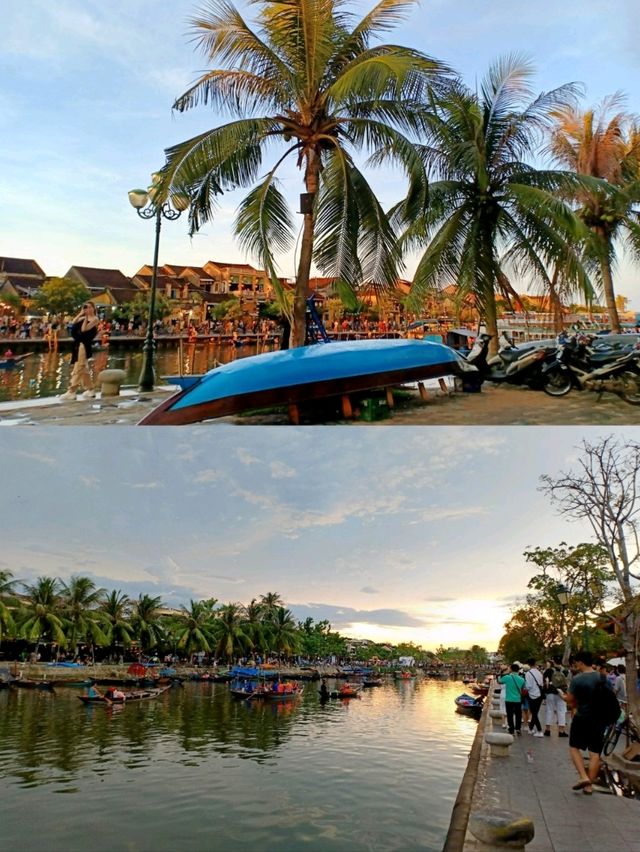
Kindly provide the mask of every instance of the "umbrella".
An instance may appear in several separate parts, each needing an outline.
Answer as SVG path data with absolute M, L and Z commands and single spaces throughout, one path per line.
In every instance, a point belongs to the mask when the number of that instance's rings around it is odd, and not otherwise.
M 618 658 L 613 658 L 607 661 L 607 665 L 614 666 L 622 665 L 626 665 L 626 661 L 625 658 L 621 657 L 616 657 Z

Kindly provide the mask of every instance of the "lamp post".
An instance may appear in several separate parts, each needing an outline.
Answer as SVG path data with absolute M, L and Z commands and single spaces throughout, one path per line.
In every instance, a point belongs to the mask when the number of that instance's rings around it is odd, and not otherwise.
M 173 194 L 170 200 L 163 200 L 159 197 L 159 186 L 161 179 L 160 174 L 153 174 L 152 179 L 152 184 L 147 190 L 135 189 L 128 193 L 129 201 L 140 217 L 147 220 L 155 218 L 155 243 L 151 286 L 150 290 L 148 318 L 145 339 L 143 346 L 143 359 L 142 368 L 139 380 L 139 390 L 144 391 L 152 391 L 154 387 L 154 365 L 155 343 L 153 331 L 156 296 L 159 245 L 162 219 L 175 220 L 188 208 L 190 202 L 188 196 L 177 193 Z
M 569 591 L 565 585 L 561 583 L 559 583 L 556 588 L 556 597 L 561 608 L 561 623 L 560 627 L 562 636 L 564 640 L 563 661 L 562 659 L 563 665 L 567 665 L 571 650 L 570 644 L 567 640 L 568 636 L 565 636 L 566 628 L 566 611 L 569 600 Z

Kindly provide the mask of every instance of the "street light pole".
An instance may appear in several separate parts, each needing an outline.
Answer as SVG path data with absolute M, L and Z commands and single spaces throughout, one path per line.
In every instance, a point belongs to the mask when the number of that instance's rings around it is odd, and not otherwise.
M 565 636 L 566 628 L 566 611 L 569 599 L 569 590 L 561 583 L 556 586 L 556 597 L 561 608 L 561 617 L 560 630 L 564 643 L 562 664 L 566 666 L 571 652 L 571 645 L 567 640 L 569 635 Z
M 139 381 L 139 390 L 148 392 L 153 390 L 155 381 L 154 368 L 155 349 L 154 328 L 154 321 L 157 285 L 157 275 L 161 227 L 163 218 L 172 221 L 176 220 L 189 207 L 189 200 L 187 196 L 177 193 L 171 196 L 171 202 L 157 199 L 157 187 L 161 179 L 159 175 L 152 175 L 152 184 L 147 191 L 143 190 L 133 190 L 128 193 L 130 202 L 140 217 L 147 220 L 155 218 L 155 239 L 153 265 L 149 301 L 149 307 L 146 334 L 143 346 L 143 361 Z

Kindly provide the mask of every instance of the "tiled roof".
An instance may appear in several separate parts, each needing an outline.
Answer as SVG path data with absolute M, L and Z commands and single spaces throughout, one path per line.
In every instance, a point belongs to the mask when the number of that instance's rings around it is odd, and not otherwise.
M 131 280 L 119 270 L 113 269 L 94 268 L 77 266 L 72 266 L 68 274 L 77 273 L 71 277 L 81 277 L 86 283 L 89 289 L 98 289 L 103 290 L 108 289 L 112 291 L 124 288 L 128 289 L 132 288 Z
M 36 276 L 43 279 L 45 278 L 45 274 L 35 260 L 18 258 L 0 257 L 0 273 L 7 273 L 11 275 L 23 275 Z
M 226 262 L 221 262 L 212 260 L 208 262 L 219 268 L 228 268 L 241 269 L 253 272 L 254 273 L 258 273 L 261 271 L 256 269 L 256 268 L 249 264 L 233 262 L 232 263 Z

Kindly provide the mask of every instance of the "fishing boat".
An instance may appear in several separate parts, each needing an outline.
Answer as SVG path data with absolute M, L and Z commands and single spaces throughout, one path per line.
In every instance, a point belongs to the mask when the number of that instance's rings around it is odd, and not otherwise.
M 449 375 L 460 375 L 472 369 L 454 350 L 441 344 L 409 339 L 381 339 L 333 342 L 271 352 L 237 360 L 217 367 L 202 376 L 171 377 L 170 381 L 178 383 L 181 389 L 143 418 L 139 425 L 181 425 L 276 405 L 296 406 L 300 403 Z
M 363 685 L 358 684 L 347 684 L 349 683 L 343 685 L 339 690 L 329 690 L 325 697 L 334 699 L 346 699 L 358 697 Z M 324 698 L 323 693 L 319 692 L 321 698 Z
M 365 678 L 362 683 L 363 688 L 368 688 L 379 687 L 383 685 L 383 680 L 379 678 Z
M 9 681 L 9 686 L 15 688 L 37 690 L 53 692 L 56 685 L 54 681 L 21 678 L 17 678 Z
M 395 671 L 395 680 L 405 681 L 414 680 L 418 677 L 416 674 L 406 671 Z
M 273 685 L 248 683 L 243 685 L 232 686 L 230 692 L 233 697 L 238 699 L 245 700 L 273 702 L 293 700 L 302 694 L 302 689 L 297 683 L 288 688 L 282 684 L 283 690 L 274 689 Z
M 483 699 L 464 693 L 455 699 L 456 708 L 457 712 L 466 715 L 477 717 L 481 714 L 483 707 Z
M 21 355 L 8 355 L 6 352 L 0 359 L 0 369 L 11 369 L 22 364 L 25 360 L 34 353 L 29 352 Z
M 123 704 L 138 701 L 155 699 L 169 690 L 172 686 L 167 686 L 159 689 L 138 690 L 125 693 L 123 698 L 111 698 L 106 695 L 101 695 L 91 696 L 87 695 L 77 696 L 79 700 L 86 704 Z

